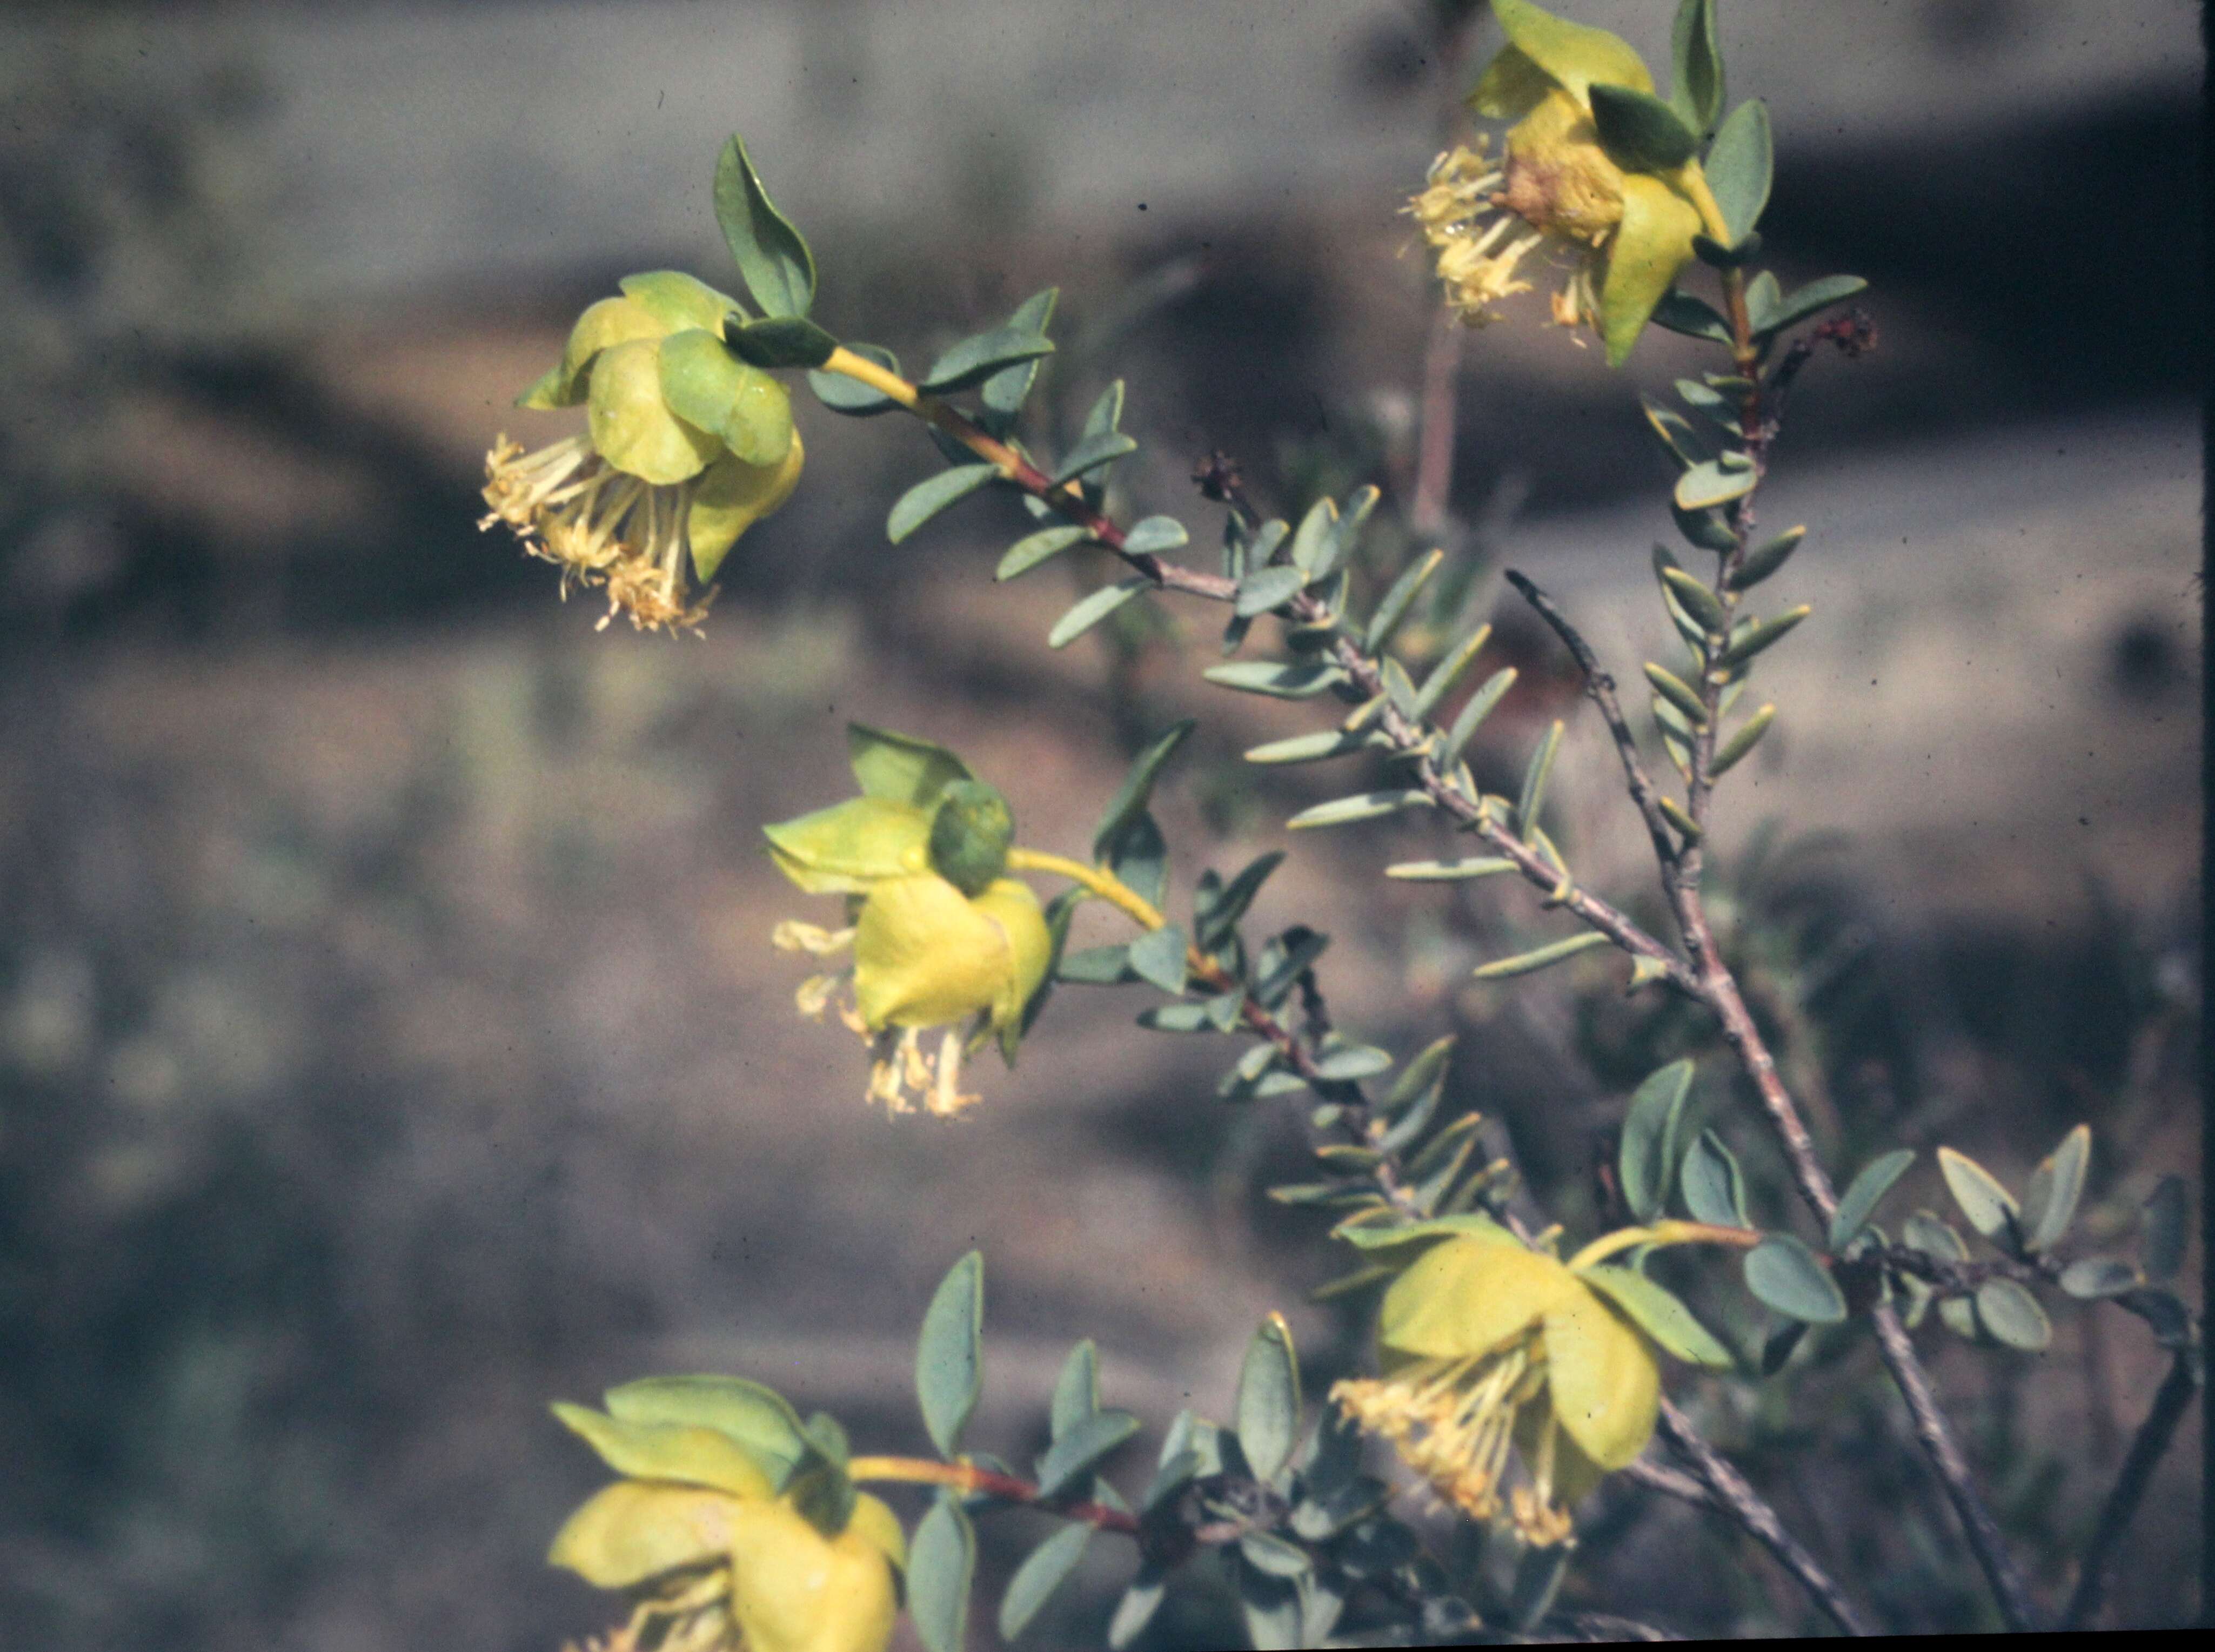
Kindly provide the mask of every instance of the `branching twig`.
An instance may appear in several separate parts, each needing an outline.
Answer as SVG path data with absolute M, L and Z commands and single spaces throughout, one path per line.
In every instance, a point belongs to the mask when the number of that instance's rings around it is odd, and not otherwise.
M 1677 1407 L 1664 1399 L 1659 1428 L 1672 1447 L 1692 1464 L 1723 1510 L 1768 1551 L 1795 1579 L 1829 1618 L 1847 1636 L 1868 1636 L 1874 1631 L 1834 1582 L 1801 1544 L 1786 1530 L 1774 1511 L 1727 1461 L 1706 1441 Z
M 2059 1628 L 2065 1631 L 2088 1629 L 2101 1606 L 2113 1553 L 2125 1534 L 2150 1484 L 2154 1469 L 2169 1446 L 2200 1385 L 2188 1350 L 2180 1349 L 2137 1435 L 2100 1516 L 2096 1528 L 2083 1557 L 2079 1578 Z

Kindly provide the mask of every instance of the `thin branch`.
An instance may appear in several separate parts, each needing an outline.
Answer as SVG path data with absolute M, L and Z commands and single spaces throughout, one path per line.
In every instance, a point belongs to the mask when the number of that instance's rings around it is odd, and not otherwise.
M 1728 1461 L 1699 1435 L 1690 1421 L 1672 1402 L 1663 1399 L 1659 1427 L 1672 1448 L 1691 1463 L 1713 1496 L 1739 1526 L 1763 1545 L 1803 1588 L 1820 1609 L 1844 1634 L 1858 1637 L 1874 1633 L 1840 1588 L 1807 1551 L 1785 1529 L 1776 1514 Z
M 2088 1629 L 2101 1608 L 2114 1556 L 2148 1489 L 2155 1468 L 2168 1448 L 2200 1386 L 2187 1350 L 2180 1349 L 2137 1435 L 2100 1516 L 2097 1527 L 2082 1560 L 2079 1578 L 2059 1626 L 2064 1632 Z

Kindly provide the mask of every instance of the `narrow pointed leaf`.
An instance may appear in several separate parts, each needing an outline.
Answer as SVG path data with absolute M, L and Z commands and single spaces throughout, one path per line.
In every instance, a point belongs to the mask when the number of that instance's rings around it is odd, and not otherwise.
M 1518 677 L 1517 668 L 1510 666 L 1495 672 L 1472 694 L 1456 718 L 1447 737 L 1441 760 L 1449 765 L 1457 759 L 1483 720 L 1497 706 Z
M 2091 1137 L 2088 1125 L 2079 1124 L 2067 1134 L 2053 1153 L 2037 1167 L 2027 1184 L 2022 1215 L 2027 1249 L 2034 1254 L 2046 1251 L 2067 1234 L 2083 1192 L 2089 1168 Z
M 1488 624 L 1481 626 L 1460 643 L 1432 670 L 1415 694 L 1409 714 L 1414 720 L 1425 719 L 1445 695 L 1451 690 L 1490 638 L 1493 628 Z
M 1003 327 L 969 337 L 956 343 L 934 361 L 917 387 L 926 394 L 946 395 L 984 381 L 1012 366 L 1031 362 L 1053 352 L 1054 344 L 1041 333 Z
M 1046 1602 L 1078 1565 L 1095 1531 L 1089 1524 L 1079 1521 L 1066 1526 L 1044 1540 L 1027 1557 L 1009 1581 L 1000 1605 L 997 1629 L 1003 1640 L 1011 1642 L 1019 1637 Z
M 1453 860 L 1432 860 L 1400 863 L 1386 867 L 1386 876 L 1397 879 L 1418 882 L 1451 882 L 1487 877 L 1517 870 L 1517 862 L 1503 857 L 1468 857 Z
M 1641 669 L 1655 690 L 1684 718 L 1689 731 L 1703 726 L 1706 720 L 1706 708 L 1699 695 L 1690 686 L 1656 663 L 1646 662 Z
M 1733 639 L 1716 658 L 1716 665 L 1731 670 L 1745 664 L 1779 641 L 1812 613 L 1811 606 L 1803 604 L 1770 621 L 1758 622 Z
M 1228 688 L 1288 700 L 1315 698 L 1348 680 L 1345 670 L 1337 665 L 1316 663 L 1283 664 L 1273 662 L 1242 662 L 1207 668 L 1203 674 L 1206 681 Z
M 1385 646 L 1426 584 L 1444 561 L 1445 553 L 1435 548 L 1408 565 L 1396 578 L 1372 615 L 1362 635 L 1363 652 L 1373 657 Z
M 1042 1502 L 1060 1496 L 1082 1487 L 1093 1467 L 1140 1430 L 1138 1419 L 1126 1411 L 1111 1409 L 1096 1411 L 1054 1441 L 1038 1466 L 1039 1496 Z
M 1743 1175 L 1733 1153 L 1713 1129 L 1704 1129 L 1685 1151 L 1678 1173 L 1685 1206 L 1696 1220 L 1713 1225 L 1743 1228 L 1752 1226 L 1746 1212 Z
M 1153 739 L 1134 761 L 1123 782 L 1104 811 L 1093 839 L 1092 850 L 1095 862 L 1101 860 L 1129 825 L 1145 811 L 1162 769 L 1196 726 L 1198 719 L 1186 719 L 1175 723 Z
M 1565 730 L 1565 721 L 1555 719 L 1527 766 L 1515 813 L 1516 830 L 1527 840 L 1538 823 L 1550 770 Z
M 941 472 L 909 488 L 896 503 L 887 517 L 887 534 L 890 542 L 899 543 L 940 511 L 982 488 L 999 475 L 998 467 L 987 463 L 961 465 Z
M 1091 592 L 1065 612 L 1050 630 L 1047 639 L 1050 647 L 1058 649 L 1077 639 L 1133 597 L 1157 583 L 1145 575 L 1134 575 Z
M 1717 750 L 1709 770 L 1710 779 L 1717 779 L 1726 774 L 1752 751 L 1771 725 L 1776 712 L 1775 704 L 1764 704 Z
M 1118 431 L 1108 431 L 1083 437 L 1068 451 L 1054 471 L 1053 480 L 1064 483 L 1086 476 L 1137 450 L 1137 439 Z
M 1247 750 L 1244 761 L 1261 765 L 1296 764 L 1348 755 L 1366 749 L 1370 743 L 1367 731 L 1350 734 L 1338 730 L 1326 730 L 1272 742 Z
M 1733 338 L 1727 321 L 1710 306 L 1691 295 L 1676 291 L 1666 292 L 1655 306 L 1650 318 L 1653 323 L 1671 332 L 1729 345 Z
M 994 574 L 997 580 L 1005 581 L 1026 573 L 1068 548 L 1089 539 L 1089 529 L 1072 524 L 1044 529 L 1021 540 L 1004 554 Z
M 1479 966 L 1472 974 L 1475 980 L 1507 979 L 1545 969 L 1596 946 L 1611 945 L 1606 936 L 1588 931 L 1529 951 Z
M 1305 809 L 1285 823 L 1287 829 L 1297 830 L 1351 823 L 1390 815 L 1408 808 L 1432 806 L 1433 800 L 1423 791 L 1413 788 L 1379 790 L 1335 799 Z
M 1322 578 L 1332 570 L 1322 565 L 1324 554 L 1330 545 L 1338 516 L 1335 502 L 1327 498 L 1317 500 L 1304 515 L 1293 537 L 1290 555 L 1290 564 L 1304 571 L 1311 580 Z
M 1807 531 L 1804 525 L 1795 527 L 1748 552 L 1738 568 L 1728 577 L 1728 589 L 1739 591 L 1746 590 L 1776 573 L 1796 549 Z

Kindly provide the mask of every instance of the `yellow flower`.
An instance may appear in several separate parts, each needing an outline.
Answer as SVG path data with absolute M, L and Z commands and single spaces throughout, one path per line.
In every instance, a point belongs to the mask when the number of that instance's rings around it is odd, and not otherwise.
M 505 522 L 531 553 L 561 567 L 564 597 L 573 584 L 599 589 L 611 604 L 601 627 L 621 611 L 640 629 L 697 628 L 713 597 L 709 584 L 729 548 L 746 529 L 781 507 L 795 486 L 805 459 L 784 386 L 772 376 L 737 358 L 722 341 L 726 318 L 739 311 L 736 301 L 678 272 L 657 272 L 625 278 L 621 295 L 588 306 L 574 327 L 561 360 L 518 401 L 531 410 L 587 405 L 588 432 L 529 453 L 501 434 L 488 454 L 483 529 Z
M 1569 1511 L 1608 1472 L 1627 1466 L 1647 1445 L 1658 1416 L 1660 1389 L 1656 1348 L 1648 1337 L 1570 1268 L 1482 1220 L 1465 1219 L 1414 1257 L 1386 1291 L 1379 1322 L 1380 1378 L 1341 1381 L 1331 1397 L 1364 1431 L 1384 1435 L 1440 1498 L 1476 1520 L 1505 1519 L 1531 1545 L 1559 1544 L 1573 1535 Z M 1520 1459 L 1519 1483 L 1507 1484 L 1511 1460 Z
M 795 995 L 802 1013 L 818 1017 L 850 988 L 852 1001 L 840 1017 L 873 1047 L 868 1096 L 896 1113 L 912 1111 L 911 1092 L 931 1114 L 950 1117 L 978 1099 L 958 1090 L 963 1056 L 994 1035 L 1011 1064 L 1026 1008 L 1045 978 L 1053 946 L 1037 896 L 1023 882 L 1003 876 L 1014 825 L 1004 799 L 942 747 L 852 725 L 849 742 L 863 796 L 764 829 L 775 864 L 804 891 L 848 896 L 849 924 L 837 932 L 788 920 L 771 937 L 779 948 L 825 958 L 852 950 L 848 969 L 809 977 Z M 934 1049 L 925 1047 L 924 1032 L 946 1028 Z
M 1566 326 L 1589 323 L 1602 335 L 1611 365 L 1622 362 L 1686 260 L 1703 222 L 1687 190 L 1695 161 L 1666 173 L 1623 170 L 1603 148 L 1593 121 L 1590 88 L 1596 83 L 1651 94 L 1652 77 L 1633 48 L 1613 34 L 1557 19 L 1526 0 L 1499 0 L 1493 9 L 1510 41 L 1482 74 L 1470 100 L 1480 116 L 1514 121 L 1498 162 L 1488 158 L 1484 141 L 1440 155 L 1409 207 L 1433 253 L 1450 307 L 1472 327 L 1499 319 L 1494 303 L 1531 285 L 1521 274 L 1526 260 L 1543 248 L 1562 255 L 1568 266 L 1564 284 L 1551 303 L 1553 320 Z
M 639 1600 L 629 1624 L 601 1643 L 612 1652 L 650 1646 L 689 1652 L 883 1652 L 892 1638 L 905 1551 L 899 1521 L 879 1499 L 853 1492 L 843 1516 L 827 1515 L 835 1501 L 813 1495 L 844 1470 L 806 1455 L 806 1441 L 781 1398 L 736 1380 L 663 1378 L 610 1393 L 610 1415 L 566 1404 L 554 1408 L 623 1478 L 598 1492 L 572 1514 L 553 1541 L 549 1559 L 598 1587 L 631 1592 Z

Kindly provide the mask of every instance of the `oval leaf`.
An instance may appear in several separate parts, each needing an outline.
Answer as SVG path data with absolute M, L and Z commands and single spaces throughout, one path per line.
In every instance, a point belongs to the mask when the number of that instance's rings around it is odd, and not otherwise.
M 1896 1149 L 1873 1160 L 1857 1174 L 1841 1197 L 1829 1228 L 1828 1243 L 1832 1252 L 1841 1252 L 1862 1232 L 1879 1202 L 1912 1164 L 1917 1155 L 1912 1149 Z
M 927 1431 L 942 1455 L 951 1459 L 958 1451 L 961 1434 L 975 1408 L 981 1386 L 982 1258 L 979 1251 L 972 1251 L 954 1263 L 938 1287 L 927 1310 L 918 1341 L 916 1373 L 917 1392 Z
M 896 503 L 887 518 L 887 533 L 889 542 L 899 543 L 938 512 L 980 489 L 1000 474 L 997 466 L 987 462 L 952 467 L 909 488 Z
M 2016 1200 L 1996 1178 L 1975 1161 L 1948 1147 L 1940 1147 L 1936 1153 L 1942 1173 L 1956 1204 L 1974 1230 L 1989 1239 L 1999 1240 L 2014 1229 L 2019 1212 Z
M 1095 590 L 1070 608 L 1048 632 L 1048 646 L 1058 649 L 1065 646 L 1156 582 L 1145 575 L 1134 575 Z
M 1743 241 L 1755 228 L 1769 200 L 1773 174 L 1773 141 L 1769 113 L 1761 99 L 1742 102 L 1719 127 L 1703 162 L 1703 170 L 1733 243 Z
M 906 1581 L 908 1613 L 927 1652 L 965 1652 L 967 1609 L 975 1566 L 976 1544 L 973 1527 L 956 1499 L 942 1491 L 918 1525 L 911 1543 Z
M 2081 1123 L 2068 1132 L 2053 1153 L 2040 1164 L 2027 1184 L 2022 1220 L 2027 1250 L 2035 1253 L 2048 1250 L 2066 1234 L 2077 1208 L 2089 1169 L 2091 1135 L 2088 1126 Z
M 1012 1641 L 1021 1635 L 1039 1611 L 1078 1565 L 1095 1529 L 1087 1523 L 1078 1522 L 1065 1527 L 1040 1543 L 1023 1561 L 1008 1583 L 998 1612 L 998 1629 L 1003 1640 Z
M 1745 1207 L 1743 1176 L 1734 1155 L 1713 1129 L 1704 1129 L 1688 1148 L 1681 1164 L 1680 1182 L 1684 1204 L 1697 1220 L 1717 1226 L 1750 1227 Z
M 714 203 L 718 221 L 746 287 L 767 316 L 803 316 L 810 309 L 817 281 L 813 254 L 797 229 L 772 205 L 741 139 L 733 133 L 719 158 L 714 180 Z
M 917 387 L 926 394 L 946 395 L 980 382 L 1011 366 L 1033 361 L 1053 352 L 1054 344 L 1042 333 L 1011 327 L 1000 327 L 962 340 L 936 359 Z
M 1790 1235 L 1771 1234 L 1746 1255 L 1743 1273 L 1749 1292 L 1771 1309 L 1789 1318 L 1813 1324 L 1839 1323 L 1848 1313 L 1843 1296 L 1829 1274 L 1806 1245 Z
M 2022 1284 L 2005 1277 L 1988 1279 L 1977 1288 L 1974 1300 L 1978 1321 L 1983 1330 L 1994 1340 L 2006 1346 L 2029 1352 L 2043 1351 L 2052 1341 L 2052 1324 L 2034 1295 Z
M 1647 1223 L 1661 1215 L 1667 1201 L 1678 1156 L 1676 1144 L 1684 1107 L 1690 1091 L 1695 1065 L 1687 1058 L 1663 1067 L 1641 1082 L 1627 1108 L 1618 1158 L 1618 1173 L 1626 1204 L 1638 1221 Z
M 1298 1437 L 1301 1405 L 1299 1375 L 1289 1328 L 1280 1314 L 1271 1313 L 1250 1340 L 1242 1368 L 1236 1402 L 1236 1428 L 1242 1447 L 1257 1479 L 1272 1480 L 1290 1458 Z
M 1141 1426 L 1136 1417 L 1120 1410 L 1102 1410 L 1076 1424 L 1052 1444 L 1038 1465 L 1038 1499 L 1047 1502 L 1080 1488 L 1094 1465 L 1137 1433 Z

